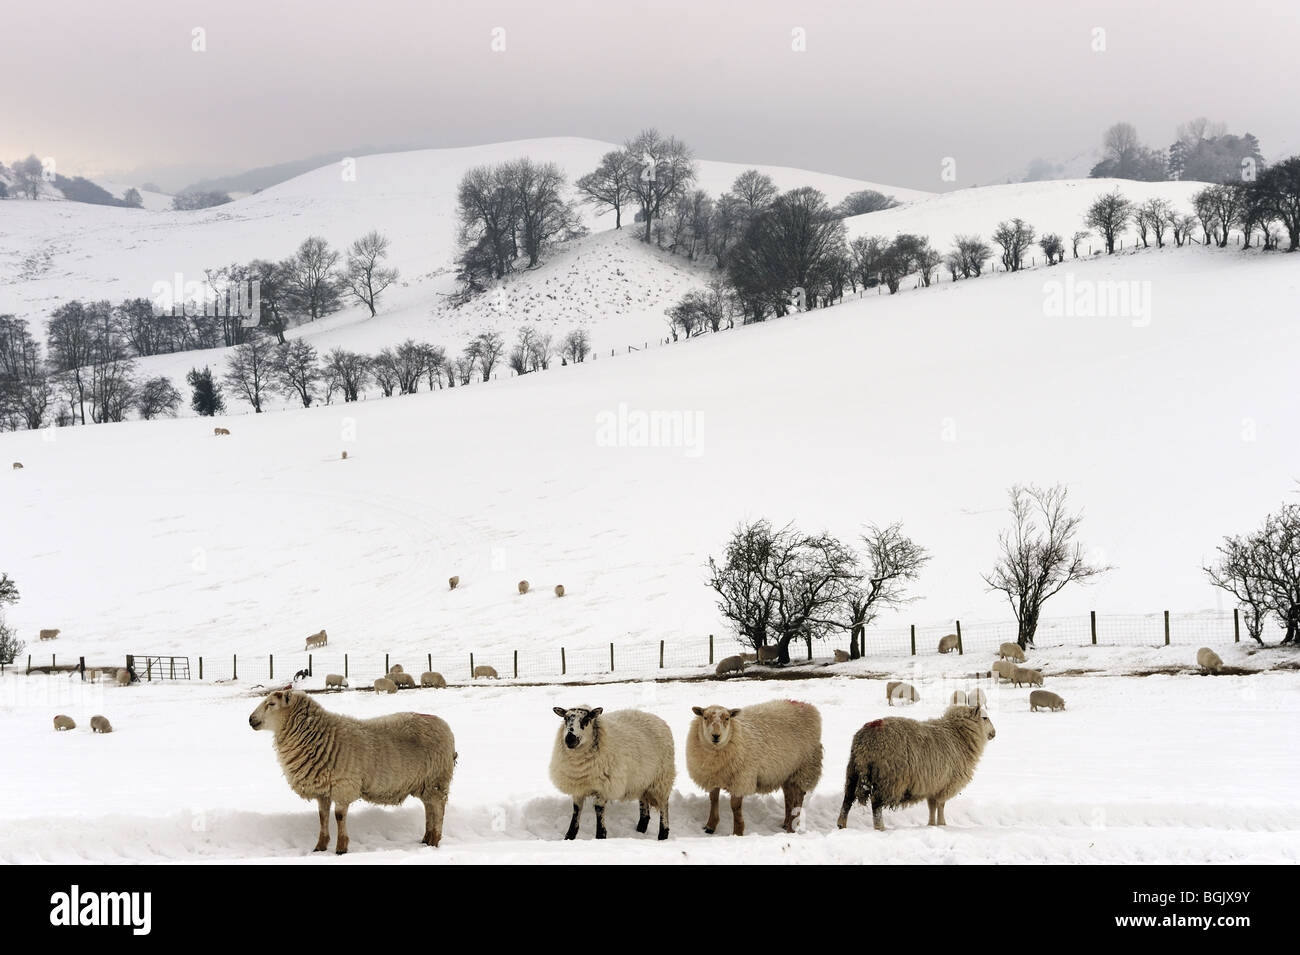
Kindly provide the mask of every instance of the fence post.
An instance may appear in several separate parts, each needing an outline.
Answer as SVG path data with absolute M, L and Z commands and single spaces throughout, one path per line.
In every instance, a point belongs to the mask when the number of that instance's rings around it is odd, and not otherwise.
M 958 646 L 959 656 L 964 654 L 964 650 L 962 638 L 962 632 L 960 622 L 958 619 L 956 622 L 956 633 L 958 641 Z
M 1239 608 L 1234 608 L 1233 613 L 1234 643 L 1240 643 L 1239 615 Z
M 911 627 L 911 655 L 916 656 L 916 645 L 915 626 L 914 623 Z
M 389 655 L 386 651 L 385 656 L 384 672 L 386 676 L 390 671 Z M 472 670 L 472 664 L 471 667 Z
M 51 656 L 51 670 L 56 669 L 56 654 L 52 653 Z
M 615 671 L 614 650 L 614 644 L 612 641 L 610 644 L 610 665 L 611 673 Z
M 427 660 L 426 658 L 427 665 L 426 669 L 430 671 L 432 670 L 431 657 L 431 653 L 427 653 Z
M 349 674 L 348 671 L 348 655 L 346 652 L 344 655 L 344 676 L 346 680 Z
M 711 666 L 714 662 L 714 635 L 709 633 L 709 657 L 708 662 Z
M 1090 620 L 1091 642 L 1094 647 L 1097 643 L 1096 613 L 1094 609 L 1090 613 Z
M 1164 642 L 1167 647 L 1170 643 L 1170 615 L 1167 609 L 1164 613 Z
M 273 680 L 273 653 L 268 656 L 269 663 L 268 676 L 268 680 Z
M 665 641 L 661 639 L 660 641 L 659 654 L 659 667 L 661 670 L 664 666 L 664 651 Z
M 199 671 L 199 680 L 202 681 L 203 679 L 203 659 L 201 655 L 198 659 Z
M 169 657 L 169 674 L 171 679 L 175 680 L 175 657 Z
M 311 676 L 313 669 L 313 655 L 309 652 L 308 669 L 308 675 Z
M 471 679 L 473 679 L 475 667 L 474 660 L 474 655 L 472 651 L 470 654 L 470 661 Z M 386 655 L 386 665 L 387 663 L 387 653 Z
M 567 671 L 565 655 L 565 651 L 564 647 L 561 647 L 561 653 L 562 675 L 566 675 Z
M 152 678 L 152 658 L 146 657 L 146 678 L 147 682 L 151 682 Z
M 232 654 L 232 680 L 237 679 L 237 654 Z
M 513 662 L 514 678 L 518 679 L 518 652 L 516 649 L 513 653 Z
M 31 671 L 31 656 L 29 653 L 28 658 L 26 673 L 29 675 Z
M 85 670 L 84 655 L 79 658 L 79 667 L 81 675 L 82 682 L 85 682 Z

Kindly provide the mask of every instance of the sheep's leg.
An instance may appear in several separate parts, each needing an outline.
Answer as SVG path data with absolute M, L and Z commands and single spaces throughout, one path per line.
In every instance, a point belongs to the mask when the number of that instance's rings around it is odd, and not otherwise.
M 438 847 L 441 839 L 445 809 L 445 797 L 435 794 L 424 801 L 426 812 L 426 830 L 422 840 L 422 844 Z
M 317 800 L 318 806 L 320 831 L 318 840 L 313 851 L 317 852 L 324 851 L 328 848 L 330 832 L 328 822 L 329 818 L 330 798 L 320 796 Z
M 871 805 L 873 820 L 873 828 L 881 832 L 885 830 L 883 819 L 883 805 L 877 802 L 875 797 L 873 797 Z
M 733 835 L 738 836 L 743 836 L 744 832 L 744 821 L 742 808 L 743 800 L 743 796 L 731 795 L 731 807 L 733 815 Z
M 349 840 L 347 832 L 346 821 L 349 803 L 335 801 L 335 817 L 337 825 L 336 854 L 345 854 L 348 849 Z
M 720 820 L 719 806 L 720 788 L 715 788 L 710 791 L 710 813 L 703 831 L 709 834 L 713 834 L 716 830 Z
M 944 812 L 945 802 L 940 800 L 937 804 L 937 826 L 946 826 L 946 822 Z
M 581 797 L 573 802 L 573 812 L 570 825 L 565 837 L 566 840 L 575 840 L 579 830 L 579 821 L 582 808 L 585 801 L 585 797 Z
M 783 830 L 787 832 L 793 832 L 794 789 L 788 783 L 782 786 L 785 813 L 783 823 Z
M 604 839 L 608 836 L 604 821 L 605 803 L 597 797 L 594 801 L 596 820 L 596 839 Z
M 646 800 L 643 797 L 639 802 L 639 817 L 636 829 L 637 833 L 643 833 L 647 832 L 650 818 L 649 807 Z
M 938 804 L 936 800 L 932 798 L 926 800 L 929 811 L 928 826 L 936 826 L 936 809 Z
M 668 799 L 671 797 L 664 797 L 659 807 L 660 817 L 660 821 L 657 839 L 662 841 L 668 839 L 669 829 L 669 816 Z
M 847 828 L 848 814 L 854 803 L 860 782 L 860 775 L 853 760 L 850 759 L 846 775 L 844 795 L 840 812 L 837 823 L 839 829 Z
M 793 802 L 792 825 L 791 832 L 803 831 L 804 813 L 803 806 L 805 794 L 803 790 L 796 787 L 793 794 Z

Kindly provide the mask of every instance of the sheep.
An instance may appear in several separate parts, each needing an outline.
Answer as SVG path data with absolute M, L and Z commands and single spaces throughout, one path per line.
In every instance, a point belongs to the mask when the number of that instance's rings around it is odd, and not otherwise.
M 967 695 L 965 691 L 961 690 L 955 690 L 952 694 L 950 700 L 950 705 L 967 705 Z
M 328 642 L 327 632 L 323 629 L 317 633 L 307 637 L 305 643 L 305 650 L 309 650 L 318 647 L 326 646 Z
M 785 806 L 783 831 L 794 832 L 802 815 L 804 795 L 814 789 L 821 776 L 823 755 L 820 712 L 813 705 L 793 700 L 774 700 L 734 710 L 718 705 L 691 708 L 695 715 L 686 740 L 686 764 L 691 779 L 710 794 L 710 812 L 703 831 L 712 835 L 718 827 L 720 790 L 728 790 L 733 818 L 733 835 L 744 835 L 743 798 L 782 789 Z
M 421 674 L 420 682 L 421 687 L 446 688 L 447 685 L 445 680 L 441 674 L 433 671 L 427 671 Z
M 1043 676 L 1041 671 L 1029 668 L 1014 667 L 1011 678 L 1014 685 L 1018 688 L 1022 683 L 1026 683 L 1032 686 L 1043 686 Z
M 295 672 L 291 681 L 295 683 L 304 680 L 311 676 L 310 670 L 304 668 Z
M 345 450 L 341 452 L 341 460 L 347 460 L 348 458 L 348 452 Z
M 992 664 L 991 669 L 992 672 L 998 674 L 1000 679 L 1011 680 L 1015 666 L 1012 661 L 999 659 Z
M 923 722 L 901 717 L 887 717 L 866 723 L 854 736 L 847 765 L 844 795 L 837 827 L 846 829 L 849 812 L 855 800 L 871 807 L 874 829 L 884 831 L 883 810 L 903 807 L 925 800 L 929 808 L 929 825 L 945 826 L 944 805 L 969 783 L 987 742 L 996 736 L 995 728 L 982 707 L 950 706 L 940 718 Z
M 762 646 L 757 649 L 757 659 L 759 663 L 770 663 L 779 661 L 779 648 L 775 646 Z
M 659 810 L 658 840 L 666 840 L 669 833 L 669 803 L 676 771 L 672 733 L 666 721 L 648 712 L 628 709 L 605 713 L 603 709 L 583 706 L 566 709 L 557 706 L 552 709 L 563 721 L 555 737 L 549 771 L 554 786 L 572 799 L 573 812 L 565 840 L 577 838 L 581 811 L 588 795 L 594 797 L 597 839 L 607 838 L 604 816 L 605 804 L 611 801 L 638 799 L 639 804 L 638 833 L 647 832 L 651 808 Z
M 562 598 L 565 594 L 565 587 L 561 584 L 557 584 L 554 589 L 555 596 L 558 598 Z
M 228 429 L 221 427 L 215 427 L 214 430 L 214 436 L 226 436 L 230 435 L 230 431 Z
M 12 470 L 17 470 L 24 469 L 24 465 L 20 462 L 16 461 L 12 463 Z
M 1026 658 L 1024 651 L 1018 644 L 1013 642 L 1000 644 L 999 655 L 1000 659 L 1008 659 L 1017 662 L 1025 662 Z
M 125 666 L 118 669 L 115 675 L 115 680 L 118 685 L 123 686 L 129 685 L 132 681 L 132 677 L 130 671 Z
M 391 680 L 385 677 L 380 677 L 375 680 L 373 684 L 373 688 L 376 693 L 382 692 L 391 694 L 396 693 L 398 689 L 396 684 Z
M 849 652 L 837 649 L 834 652 L 834 662 L 838 663 L 849 662 L 851 658 Z
M 1032 690 L 1029 699 L 1031 711 L 1036 712 L 1039 707 L 1045 707 L 1053 711 L 1065 709 L 1065 702 L 1059 695 L 1053 692 L 1044 690 Z
M 529 590 L 529 582 L 526 580 L 520 580 L 518 583 L 518 592 L 521 596 L 527 594 Z
M 987 697 L 984 691 L 979 688 L 972 688 L 966 692 L 966 705 L 985 707 L 987 706 Z
M 480 665 L 474 667 L 472 674 L 473 678 L 486 678 L 499 679 L 499 676 L 495 668 L 489 665 Z
M 389 677 L 393 674 L 404 673 L 404 667 L 399 664 L 393 664 L 389 670 Z
M 942 637 L 938 644 L 938 653 L 945 654 L 951 652 L 959 648 L 959 640 L 958 635 L 953 632 Z
M 39 632 L 39 639 L 42 641 L 57 639 L 62 630 L 55 628 L 57 629 L 41 629 Z
M 451 576 L 448 581 L 450 590 L 455 590 L 459 584 L 460 580 L 459 576 Z
M 1196 658 L 1198 666 L 1204 670 L 1213 673 L 1219 672 L 1223 666 L 1223 662 L 1216 652 L 1209 648 L 1202 648 L 1198 649 Z
M 717 665 L 715 670 L 715 674 L 720 677 L 730 672 L 744 672 L 745 661 L 739 656 L 729 656 L 720 661 Z
M 758 658 L 756 653 L 747 653 L 749 652 L 740 654 L 743 661 L 750 663 L 756 662 Z
M 888 705 L 893 706 L 895 701 L 916 703 L 921 699 L 918 691 L 909 684 L 901 681 L 888 681 L 886 689 Z
M 420 799 L 426 808 L 423 844 L 437 847 L 441 841 L 444 815 L 457 754 L 450 725 L 437 716 L 405 712 L 363 720 L 328 711 L 308 694 L 288 688 L 270 693 L 248 717 L 253 730 L 268 730 L 274 734 L 274 748 L 289 786 L 300 797 L 318 802 L 320 833 L 314 851 L 325 851 L 329 844 L 329 808 L 332 801 L 337 825 L 336 854 L 346 854 L 349 842 L 346 820 L 349 804 L 359 799 L 377 805 L 399 805 L 411 795 Z
M 325 682 L 326 688 L 336 687 L 340 689 L 348 687 L 348 681 L 342 674 L 327 674 Z
M 390 673 L 388 679 L 399 688 L 415 688 L 416 684 L 412 674 L 403 673 Z
M 112 733 L 113 729 L 108 719 L 101 715 L 94 715 L 91 719 L 91 727 L 93 733 Z
M 53 724 L 55 731 L 63 731 L 75 729 L 76 723 L 69 717 L 60 713 L 53 718 Z

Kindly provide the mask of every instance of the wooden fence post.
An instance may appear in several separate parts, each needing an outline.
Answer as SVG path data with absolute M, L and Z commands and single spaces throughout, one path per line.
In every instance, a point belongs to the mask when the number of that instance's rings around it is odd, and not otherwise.
M 232 679 L 237 679 L 237 654 L 232 654 Z
M 614 644 L 612 641 L 610 644 L 610 665 L 611 673 L 615 671 L 614 650 Z
M 344 676 L 346 680 L 349 674 L 348 671 L 348 655 L 346 652 L 344 655 Z
M 1167 647 L 1170 643 L 1170 615 L 1167 609 L 1164 613 L 1164 642 Z
M 146 657 L 146 681 L 151 683 L 152 677 L 152 658 Z
M 562 675 L 566 675 L 567 671 L 565 655 L 565 651 L 564 647 L 561 647 L 561 655 Z
M 81 675 L 82 682 L 85 682 L 85 670 L 84 655 L 79 658 L 79 668 Z
M 426 669 L 430 671 L 432 670 L 431 653 L 427 653 L 426 661 L 427 665 Z
M 1238 608 L 1234 608 L 1233 613 L 1234 643 L 1240 643 L 1239 613 Z
M 518 679 L 518 652 L 516 649 L 513 653 L 513 662 L 514 678 Z
M 1097 643 L 1096 612 L 1097 611 L 1091 610 L 1090 615 L 1091 642 L 1094 647 Z
M 714 662 L 714 635 L 709 633 L 709 657 L 708 662 L 711 666 Z
M 916 656 L 916 645 L 915 626 L 914 623 L 911 627 L 911 655 Z
M 199 679 L 201 682 L 203 679 L 203 659 L 201 655 L 198 659 Z
M 28 658 L 26 673 L 30 675 L 31 669 L 31 656 L 29 653 Z
M 309 652 L 308 669 L 308 675 L 311 676 L 313 671 L 313 655 Z
M 390 666 L 389 655 L 386 651 L 385 656 L 385 660 L 384 669 L 385 677 L 390 671 Z M 471 667 L 472 670 L 472 664 Z
M 960 622 L 958 619 L 956 622 L 956 633 L 958 640 L 958 646 L 959 656 L 964 654 L 964 650 L 962 638 L 962 632 Z
M 57 667 L 56 660 L 56 654 L 52 653 L 51 656 L 51 669 L 52 671 Z
M 269 663 L 268 680 L 273 680 L 273 653 L 268 656 Z
M 660 641 L 659 654 L 659 667 L 661 670 L 664 666 L 664 653 L 665 641 L 661 639 Z
M 474 661 L 474 655 L 472 651 L 470 654 L 470 663 L 471 679 L 473 679 L 474 675 L 475 666 Z M 387 654 L 386 656 L 386 663 L 387 661 Z

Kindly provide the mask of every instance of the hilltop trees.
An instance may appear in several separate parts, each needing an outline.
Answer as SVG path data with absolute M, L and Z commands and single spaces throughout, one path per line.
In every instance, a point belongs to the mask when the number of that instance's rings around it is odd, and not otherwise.
M 1274 214 L 1283 224 L 1288 233 L 1289 243 L 1288 250 L 1293 252 L 1300 248 L 1300 154 L 1276 163 L 1264 171 L 1256 181 L 1256 188 L 1271 204 Z
M 652 224 L 662 213 L 686 193 L 696 176 L 696 169 L 691 151 L 684 143 L 672 136 L 665 136 L 653 128 L 648 128 L 626 143 L 625 150 L 637 168 L 632 180 L 633 194 L 639 207 L 638 220 L 644 223 L 644 241 L 650 242 Z
M 607 206 L 615 213 L 615 229 L 621 229 L 621 213 L 635 199 L 634 177 L 639 173 L 639 167 L 633 156 L 625 149 L 609 151 L 602 158 L 596 170 L 581 177 L 576 181 L 575 186 L 583 200 L 599 208 Z
M 377 231 L 371 231 L 350 245 L 341 279 L 346 291 L 360 303 L 367 306 L 372 318 L 376 313 L 376 302 L 380 294 L 398 279 L 398 270 L 383 267 L 382 260 L 388 257 L 389 239 Z
M 1119 122 L 1108 128 L 1103 137 L 1103 150 L 1106 157 L 1089 172 L 1091 178 L 1118 178 L 1151 181 L 1158 181 L 1166 178 L 1166 161 L 1162 152 L 1152 150 L 1142 144 L 1133 125 L 1126 122 Z
M 850 217 L 885 210 L 899 205 L 892 196 L 888 196 L 875 190 L 867 190 L 852 192 L 835 206 L 835 214 L 842 218 Z

